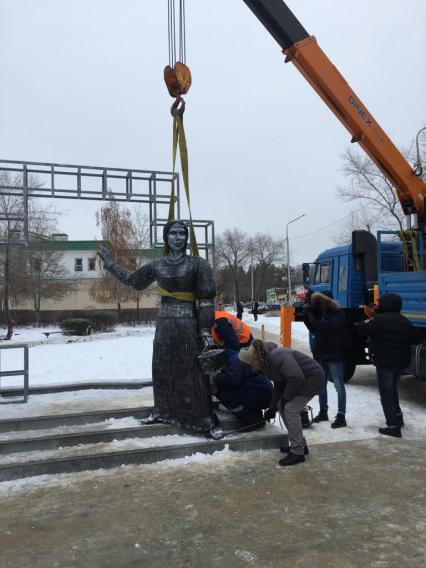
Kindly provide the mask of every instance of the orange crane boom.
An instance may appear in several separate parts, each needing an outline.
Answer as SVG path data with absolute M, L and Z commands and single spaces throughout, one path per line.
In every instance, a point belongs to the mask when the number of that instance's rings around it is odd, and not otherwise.
M 350 133 L 352 142 L 358 142 L 388 180 L 394 186 L 405 214 L 417 214 L 419 226 L 424 227 L 426 220 L 425 202 L 426 192 L 426 184 L 416 175 L 408 162 L 370 113 L 351 87 L 319 46 L 314 36 L 309 35 L 288 7 L 283 0 L 243 0 L 281 46 L 286 57 L 286 62 L 292 62 Z

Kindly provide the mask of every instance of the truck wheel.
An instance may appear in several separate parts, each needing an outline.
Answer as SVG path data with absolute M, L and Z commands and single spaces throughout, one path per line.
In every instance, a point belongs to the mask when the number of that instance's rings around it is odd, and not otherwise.
M 350 381 L 354 374 L 356 369 L 356 365 L 355 363 L 351 361 L 347 361 L 346 363 L 345 361 L 345 371 L 344 382 L 346 383 Z

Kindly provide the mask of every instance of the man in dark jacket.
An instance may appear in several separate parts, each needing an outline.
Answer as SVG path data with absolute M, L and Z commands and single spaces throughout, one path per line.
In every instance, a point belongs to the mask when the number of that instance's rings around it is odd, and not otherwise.
M 242 349 L 239 354 L 240 360 L 254 371 L 262 372 L 274 382 L 274 394 L 268 410 L 264 414 L 265 419 L 273 419 L 278 409 L 282 417 L 288 432 L 290 446 L 282 449 L 288 455 L 279 461 L 279 465 L 286 466 L 293 465 L 305 461 L 305 456 L 309 452 L 303 432 L 300 414 L 312 397 L 322 392 L 326 383 L 324 373 L 320 365 L 310 357 L 300 352 L 278 347 L 273 343 L 265 343 L 260 340 L 254 340 L 251 346 L 247 349 Z
M 338 411 L 334 421 L 331 425 L 332 429 L 347 426 L 345 415 L 346 411 L 346 391 L 344 381 L 344 367 L 345 315 L 329 291 L 325 291 L 321 293 L 317 292 L 311 295 L 309 306 L 305 307 L 304 316 L 305 325 L 314 336 L 312 346 L 314 359 L 319 362 L 328 381 L 332 381 L 337 392 L 338 404 Z M 314 419 L 314 422 L 328 421 L 328 406 L 327 383 L 324 390 L 319 396 L 320 412 Z
M 402 370 L 409 366 L 411 357 L 411 343 L 414 338 L 414 328 L 408 319 L 401 314 L 402 300 L 398 294 L 389 293 L 382 296 L 379 301 L 378 307 L 373 318 L 368 321 L 356 324 L 357 333 L 370 337 L 370 344 L 377 376 L 378 386 L 382 405 L 387 424 L 387 428 L 379 428 L 379 433 L 396 437 L 401 437 L 401 427 L 403 423 L 403 416 L 399 403 L 398 384 Z
M 262 410 L 268 408 L 271 402 L 274 390 L 272 382 L 265 376 L 257 372 L 252 371 L 249 367 L 242 364 L 239 359 L 239 353 L 231 350 L 226 350 L 225 356 L 226 360 L 225 369 L 215 376 L 212 391 L 222 404 L 240 420 L 244 426 L 252 427 L 251 429 L 259 428 L 265 425 Z
M 242 320 L 244 309 L 243 305 L 241 301 L 237 301 L 236 307 L 237 317 L 238 319 Z
M 253 299 L 252 304 L 252 313 L 254 317 L 254 321 L 257 321 L 258 319 L 258 315 L 259 303 L 257 300 Z

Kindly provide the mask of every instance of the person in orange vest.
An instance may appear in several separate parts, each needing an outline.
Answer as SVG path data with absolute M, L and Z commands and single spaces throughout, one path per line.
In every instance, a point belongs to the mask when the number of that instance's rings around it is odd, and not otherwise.
M 253 339 L 250 328 L 248 325 L 234 315 L 223 311 L 215 311 L 215 321 L 213 326 L 211 329 L 211 334 L 216 344 L 227 349 L 231 349 L 238 352 L 242 347 L 248 347 L 251 343 Z

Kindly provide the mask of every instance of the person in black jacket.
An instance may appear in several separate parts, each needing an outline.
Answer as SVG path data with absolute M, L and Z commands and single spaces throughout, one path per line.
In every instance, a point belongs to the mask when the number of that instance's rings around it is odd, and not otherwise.
M 259 303 L 257 300 L 253 299 L 252 304 L 252 313 L 254 317 L 254 321 L 257 321 L 258 319 L 258 315 Z
M 328 380 L 332 381 L 337 392 L 338 402 L 338 413 L 330 427 L 335 428 L 346 427 L 346 391 L 344 381 L 344 346 L 345 314 L 334 299 L 330 291 L 316 292 L 311 295 L 309 305 L 305 307 L 304 314 L 305 325 L 314 336 L 312 347 L 314 359 L 319 362 Z M 324 390 L 319 396 L 320 412 L 314 419 L 314 422 L 328 421 L 328 406 L 327 383 Z
M 251 368 L 241 363 L 239 357 L 239 352 L 227 349 L 225 353 L 226 361 L 224 370 L 217 374 L 214 380 L 212 388 L 213 393 L 226 408 L 238 418 L 245 428 L 246 431 L 263 427 L 266 423 L 264 419 L 262 410 L 268 408 L 273 397 L 274 389 L 272 382 L 264 375 L 258 372 L 251 370 Z
M 236 306 L 236 310 L 237 314 L 236 314 L 238 319 L 242 320 L 244 309 L 243 305 L 241 301 L 237 301 Z
M 381 297 L 374 316 L 371 320 L 355 324 L 357 333 L 370 337 L 370 345 L 376 370 L 378 385 L 382 406 L 387 424 L 387 428 L 378 428 L 381 434 L 397 437 L 401 437 L 401 427 L 403 423 L 403 416 L 399 403 L 398 384 L 402 370 L 409 366 L 411 357 L 411 343 L 414 338 L 414 328 L 408 319 L 401 314 L 402 300 L 398 294 L 388 293 Z

